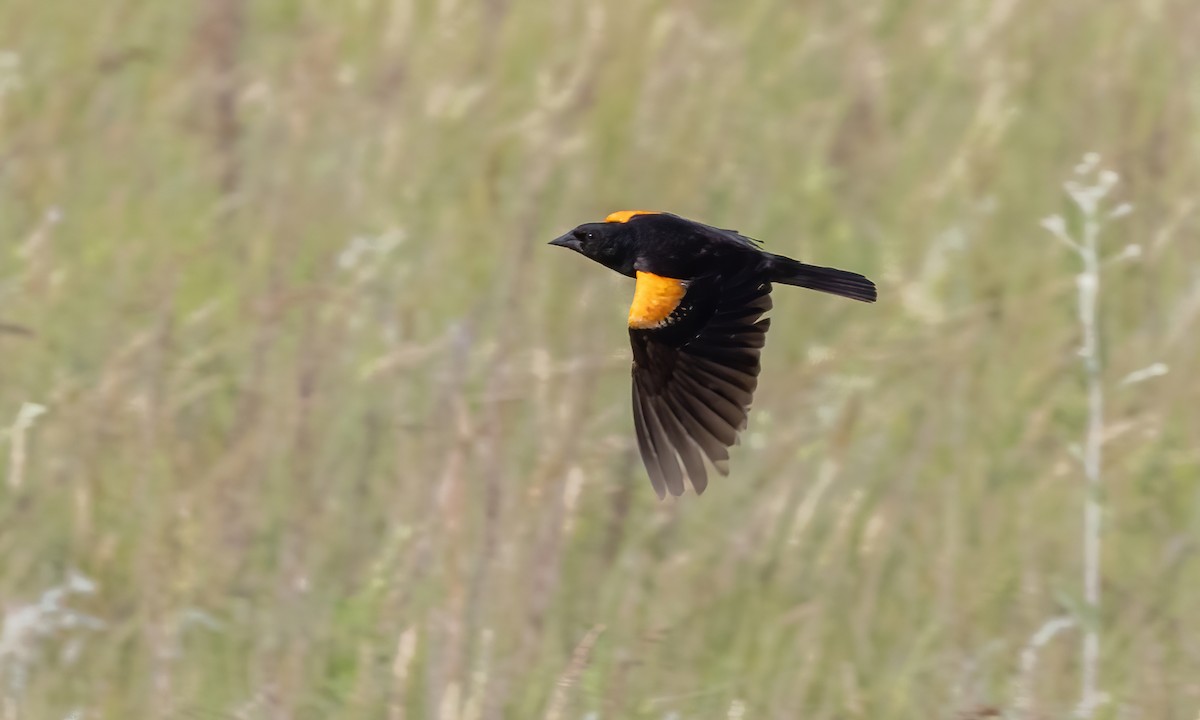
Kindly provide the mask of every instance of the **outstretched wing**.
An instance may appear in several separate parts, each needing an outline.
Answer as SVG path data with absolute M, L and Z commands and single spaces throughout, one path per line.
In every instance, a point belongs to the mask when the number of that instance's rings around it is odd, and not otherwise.
M 760 369 L 760 355 L 770 320 L 760 317 L 772 307 L 770 282 L 750 274 L 735 278 L 704 278 L 685 283 L 639 272 L 635 302 L 630 314 L 630 337 L 633 350 L 632 393 L 635 429 L 641 456 L 658 496 L 683 494 L 687 479 L 699 495 L 708 486 L 705 459 L 722 475 L 728 475 L 728 448 L 736 443 L 738 433 L 744 429 Z

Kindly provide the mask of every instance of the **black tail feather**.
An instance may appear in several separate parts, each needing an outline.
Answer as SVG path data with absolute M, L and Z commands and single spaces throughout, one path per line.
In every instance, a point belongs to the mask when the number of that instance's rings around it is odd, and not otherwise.
M 825 292 L 865 302 L 875 302 L 877 298 L 877 291 L 874 283 L 861 274 L 833 268 L 810 265 L 779 255 L 770 255 L 768 266 L 771 281 Z

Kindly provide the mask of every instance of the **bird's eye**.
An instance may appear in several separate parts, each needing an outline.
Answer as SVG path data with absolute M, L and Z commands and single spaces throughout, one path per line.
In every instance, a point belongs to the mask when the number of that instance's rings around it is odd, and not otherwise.
M 582 242 L 589 242 L 595 240 L 595 233 L 588 231 L 576 231 L 575 234 L 576 238 Z

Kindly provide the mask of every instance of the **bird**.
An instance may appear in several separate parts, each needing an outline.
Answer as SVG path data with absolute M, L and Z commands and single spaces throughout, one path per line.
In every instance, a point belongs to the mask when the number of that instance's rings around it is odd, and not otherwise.
M 657 497 L 682 496 L 688 482 L 698 496 L 708 485 L 706 462 L 722 476 L 729 475 L 729 451 L 745 428 L 760 370 L 760 356 L 771 320 L 763 317 L 772 307 L 772 284 L 799 286 L 873 304 L 877 298 L 876 285 L 864 275 L 840 269 L 812 265 L 763 250 L 761 242 L 729 229 L 723 229 L 664 211 L 626 210 L 609 213 L 603 222 L 583 223 L 548 244 L 567 248 L 636 281 L 627 321 L 632 353 L 632 406 L 635 434 L 641 458 Z

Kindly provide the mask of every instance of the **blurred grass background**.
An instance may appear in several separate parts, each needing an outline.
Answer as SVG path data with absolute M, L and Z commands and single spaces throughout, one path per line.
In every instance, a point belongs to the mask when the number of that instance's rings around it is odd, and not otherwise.
M 106 2 L 5 0 L 0 22 L 0 427 L 28 425 L 0 439 L 0 600 L 9 647 L 0 659 L 4 718 L 84 718 L 980 718 L 1028 704 L 1034 718 L 1065 717 L 1079 695 L 1078 625 L 1041 647 L 1032 685 L 1014 689 L 1021 649 L 1050 618 L 1102 627 L 1103 718 L 1195 718 L 1200 708 L 1200 385 L 1195 378 L 1200 326 L 1200 8 L 1192 0 L 899 2 L 621 0 L 611 3 L 441 0 Z M 876 307 L 781 287 L 750 430 L 726 478 L 698 497 L 658 503 L 632 448 L 625 318 L 630 282 L 544 243 L 570 226 L 628 206 L 666 209 L 760 237 L 771 250 L 868 273 L 882 288 Z M 1104 602 L 1099 618 L 1079 609 L 1082 477 L 1070 450 L 1087 422 L 1074 282 L 1078 261 L 1037 224 L 1068 207 L 1061 185 L 1091 150 L 1123 179 L 1113 196 L 1136 210 L 1104 230 L 1110 254 L 1136 243 L 1141 255 L 1106 264 L 1101 309 L 1107 400 Z M 1156 362 L 1171 372 L 1132 386 L 1119 379 Z M 15 423 L 24 402 L 46 407 L 32 423 Z

